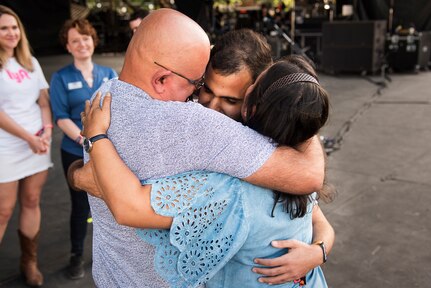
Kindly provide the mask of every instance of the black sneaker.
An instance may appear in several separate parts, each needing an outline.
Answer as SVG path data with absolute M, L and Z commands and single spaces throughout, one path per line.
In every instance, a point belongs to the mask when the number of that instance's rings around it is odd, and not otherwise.
M 66 275 L 69 279 L 74 280 L 83 278 L 85 274 L 84 266 L 84 262 L 82 256 L 74 255 L 72 256 L 71 256 L 69 265 L 67 268 Z

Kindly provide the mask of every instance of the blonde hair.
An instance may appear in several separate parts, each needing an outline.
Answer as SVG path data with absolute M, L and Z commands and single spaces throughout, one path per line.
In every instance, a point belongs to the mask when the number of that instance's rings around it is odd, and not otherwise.
M 18 63 L 26 69 L 32 72 L 34 69 L 32 61 L 32 55 L 30 51 L 30 47 L 25 31 L 24 27 L 17 14 L 12 10 L 6 6 L 0 5 L 0 17 L 3 15 L 9 15 L 15 18 L 17 22 L 20 33 L 20 39 L 17 46 L 14 50 L 14 55 Z M 9 57 L 4 49 L 0 45 L 0 70 L 4 68 Z

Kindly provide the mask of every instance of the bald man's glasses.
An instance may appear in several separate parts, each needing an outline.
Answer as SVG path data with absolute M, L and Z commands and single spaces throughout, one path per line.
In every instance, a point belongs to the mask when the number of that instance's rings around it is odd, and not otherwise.
M 188 81 L 190 84 L 195 86 L 195 90 L 198 90 L 204 85 L 205 75 L 201 75 L 203 76 L 197 80 L 193 80 L 186 77 L 181 74 L 171 70 L 164 66 L 154 61 L 154 65 L 155 64 L 165 69 L 182 78 Z

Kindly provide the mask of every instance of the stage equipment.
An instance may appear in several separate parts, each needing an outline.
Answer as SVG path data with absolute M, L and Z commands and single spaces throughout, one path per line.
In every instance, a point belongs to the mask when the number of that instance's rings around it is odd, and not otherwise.
M 323 23 L 322 64 L 322 69 L 327 72 L 332 73 L 346 72 L 375 73 L 381 69 L 384 62 L 385 36 L 386 30 L 386 21 L 381 20 L 377 21 L 338 21 Z
M 386 39 L 386 47 L 387 59 L 389 67 L 396 71 L 416 71 L 420 69 L 428 69 L 428 67 L 431 55 L 431 31 L 425 31 L 427 32 L 412 33 L 408 35 L 398 34 L 388 35 Z
M 237 7 L 235 8 L 237 17 L 236 20 L 236 24 L 235 29 L 248 28 L 256 31 L 260 31 L 260 26 L 262 22 L 262 11 L 260 7 L 258 6 L 249 6 L 245 7 Z
M 279 36 L 280 36 L 287 41 L 291 48 L 291 50 L 294 54 L 298 54 L 302 56 L 307 59 L 310 63 L 314 65 L 314 63 L 296 43 L 283 31 L 283 29 L 276 24 L 274 24 L 274 28 L 277 32 Z
M 390 5 L 388 15 L 388 32 L 391 33 L 392 33 L 393 25 L 394 7 L 394 0 L 390 0 Z

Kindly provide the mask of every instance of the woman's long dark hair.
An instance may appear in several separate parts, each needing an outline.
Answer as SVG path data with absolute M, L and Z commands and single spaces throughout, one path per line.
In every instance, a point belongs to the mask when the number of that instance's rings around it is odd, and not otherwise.
M 265 92 L 274 82 L 281 78 L 294 73 L 304 73 L 313 76 L 317 81 L 317 76 L 311 65 L 302 57 L 294 55 L 285 58 L 277 62 L 266 71 L 258 81 L 246 100 L 247 111 L 245 124 L 260 133 L 271 138 L 280 145 L 285 145 L 295 148 L 300 144 L 314 136 L 326 122 L 328 118 L 329 108 L 329 101 L 327 92 L 318 84 L 310 82 L 298 82 L 281 86 L 276 89 L 272 89 Z M 286 210 L 290 215 L 292 219 L 306 215 L 309 195 L 295 195 L 274 191 L 275 195 L 275 205 L 279 202 L 284 202 Z

